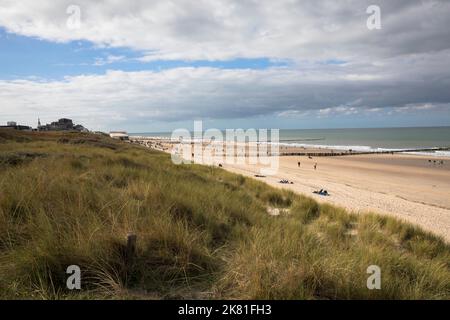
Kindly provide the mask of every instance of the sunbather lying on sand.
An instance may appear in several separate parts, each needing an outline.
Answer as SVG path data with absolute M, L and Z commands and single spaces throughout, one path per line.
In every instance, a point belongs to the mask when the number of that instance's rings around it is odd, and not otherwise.
M 289 180 L 283 179 L 279 181 L 279 183 L 286 184 L 293 184 L 292 180 L 291 183 Z
M 324 196 L 330 196 L 330 194 L 326 191 L 328 190 L 320 189 L 320 191 L 313 191 L 313 193 L 318 194 Z

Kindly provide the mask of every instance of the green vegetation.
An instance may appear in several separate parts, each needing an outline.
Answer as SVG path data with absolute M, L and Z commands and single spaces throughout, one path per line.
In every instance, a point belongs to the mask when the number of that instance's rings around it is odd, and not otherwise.
M 416 227 L 393 219 L 376 215 L 352 215 L 339 208 L 318 204 L 313 200 L 287 191 L 275 189 L 255 180 L 229 173 L 219 168 L 195 165 L 174 165 L 167 154 L 112 140 L 105 136 L 76 133 L 25 133 L 0 130 L 0 298 L 67 299 L 109 298 L 144 299 L 184 298 L 327 299 L 379 298 L 386 299 L 450 299 L 450 247 L 439 238 Z M 80 265 L 82 272 L 82 290 L 69 291 L 66 287 L 66 267 L 73 264 Z M 368 290 L 366 285 L 368 265 L 379 265 L 382 272 L 382 290 Z M 131 263 L 125 259 L 126 234 L 130 232 L 137 234 L 137 246 L 135 256 Z M 281 208 L 279 216 L 268 215 L 268 209 Z

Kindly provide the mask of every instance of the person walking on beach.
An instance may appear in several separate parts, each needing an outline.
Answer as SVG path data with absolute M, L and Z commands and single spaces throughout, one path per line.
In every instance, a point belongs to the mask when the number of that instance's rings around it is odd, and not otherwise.
M 317 163 L 315 163 L 314 165 L 314 169 L 315 171 L 317 167 Z
M 300 160 L 298 163 L 298 167 L 302 166 L 301 165 Z

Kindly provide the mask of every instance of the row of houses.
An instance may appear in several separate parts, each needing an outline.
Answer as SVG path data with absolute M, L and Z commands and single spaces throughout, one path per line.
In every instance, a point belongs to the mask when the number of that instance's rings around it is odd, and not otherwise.
M 34 129 L 30 126 L 20 125 L 13 121 L 9 121 L 6 125 L 0 126 L 0 128 L 5 128 L 18 130 L 29 131 L 69 131 L 88 132 L 90 131 L 80 124 L 75 125 L 71 119 L 66 118 L 62 118 L 57 121 L 53 122 L 49 124 L 42 125 L 40 119 L 38 119 L 38 125 L 36 129 Z M 129 134 L 125 131 L 112 131 L 108 134 L 111 138 L 125 141 L 129 141 Z
M 22 125 L 18 125 L 17 123 L 13 121 L 8 121 L 6 125 L 0 125 L 0 128 L 5 128 L 19 130 L 28 131 L 32 131 L 32 128 L 29 126 Z
M 71 119 L 62 118 L 57 121 L 53 122 L 49 124 L 42 125 L 39 118 L 38 121 L 38 125 L 36 129 L 33 129 L 32 127 L 24 125 L 19 125 L 14 121 L 10 121 L 5 125 L 0 125 L 0 128 L 5 128 L 18 130 L 29 131 L 71 131 L 86 132 L 90 131 L 80 124 L 75 125 Z

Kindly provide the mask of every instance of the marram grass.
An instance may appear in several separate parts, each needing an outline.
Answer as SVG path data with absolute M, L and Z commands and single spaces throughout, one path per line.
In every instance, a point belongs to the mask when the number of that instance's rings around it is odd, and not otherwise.
M 194 165 L 174 165 L 166 154 L 115 141 L 103 136 L 77 133 L 26 133 L 4 130 L 0 132 L 0 299 L 168 299 L 198 298 L 203 299 L 450 299 L 450 247 L 438 237 L 413 226 L 394 219 L 373 214 L 355 215 L 329 205 L 320 205 L 313 200 L 287 191 L 275 189 L 263 183 L 213 167 Z M 71 291 L 66 288 L 66 267 L 74 264 L 80 266 L 82 273 L 82 289 Z M 138 236 L 135 256 L 131 264 L 124 260 L 125 237 L 131 231 Z M 381 267 L 381 290 L 369 290 L 366 285 L 370 264 Z M 268 215 L 269 208 L 280 208 L 280 216 Z

